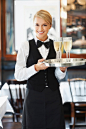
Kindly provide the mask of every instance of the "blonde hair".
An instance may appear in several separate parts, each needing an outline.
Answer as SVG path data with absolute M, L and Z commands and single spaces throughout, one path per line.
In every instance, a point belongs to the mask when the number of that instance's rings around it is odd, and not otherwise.
M 43 19 L 48 23 L 51 25 L 52 25 L 52 17 L 50 13 L 48 11 L 44 10 L 40 10 L 34 15 L 33 20 L 34 21 L 36 17 L 42 18 Z

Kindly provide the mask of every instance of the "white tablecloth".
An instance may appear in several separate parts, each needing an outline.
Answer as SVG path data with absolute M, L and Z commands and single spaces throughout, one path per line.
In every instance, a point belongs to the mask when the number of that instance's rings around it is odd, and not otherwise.
M 4 97 L 0 97 L 0 126 L 3 127 L 1 120 L 6 112 L 10 112 L 14 113 L 14 111 L 8 100 L 8 97 L 6 96 L 2 96 Z M 0 90 L 0 92 L 1 92 L 1 91 Z
M 74 82 L 71 82 L 70 84 L 72 92 L 74 96 L 73 98 L 73 102 L 84 102 L 82 101 L 86 102 L 86 82 L 82 81 L 80 82 L 79 81 L 75 82 L 75 84 L 76 90 L 74 87 Z M 63 103 L 68 102 L 72 102 L 72 99 L 69 86 L 68 82 L 61 82 L 60 85 L 60 90 L 62 98 Z M 75 91 L 77 95 L 80 95 L 81 93 L 81 96 L 75 96 Z M 79 88 L 81 87 L 81 91 Z M 79 86 L 80 84 L 80 87 Z
M 1 95 L 4 96 L 6 95 L 6 97 L 7 95 L 9 100 L 10 98 L 10 96 L 9 87 L 7 83 L 5 83 L 2 88 L 1 91 Z M 19 89 L 19 85 L 17 85 L 11 84 L 12 94 L 15 99 L 16 99 L 16 93 L 15 86 L 18 90 Z M 26 84 L 24 85 L 21 84 L 21 85 L 22 98 L 24 98 L 23 89 L 23 88 L 26 89 Z M 19 98 L 19 93 L 18 96 Z
M 60 82 L 60 90 L 62 98 L 63 105 L 65 102 L 72 102 L 72 100 L 71 96 L 68 82 Z

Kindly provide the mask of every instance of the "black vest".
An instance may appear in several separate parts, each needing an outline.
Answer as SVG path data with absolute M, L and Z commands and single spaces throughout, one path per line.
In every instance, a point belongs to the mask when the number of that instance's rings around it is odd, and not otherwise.
M 27 88 L 37 91 L 41 91 L 47 86 L 52 90 L 54 91 L 55 90 L 58 88 L 59 88 L 59 83 L 56 77 L 55 76 L 55 67 L 50 67 L 45 70 L 41 70 L 34 75 L 28 79 L 27 84 Z M 38 59 L 42 59 L 43 58 L 39 52 L 37 47 L 35 43 L 35 40 L 33 39 L 31 40 L 29 40 L 29 47 L 30 45 L 29 55 L 27 59 L 27 67 L 31 67 L 30 66 L 37 63 L 38 61 Z M 47 57 L 47 59 L 52 59 L 56 58 L 56 55 L 53 44 L 53 40 L 50 40 L 50 46 L 49 53 Z

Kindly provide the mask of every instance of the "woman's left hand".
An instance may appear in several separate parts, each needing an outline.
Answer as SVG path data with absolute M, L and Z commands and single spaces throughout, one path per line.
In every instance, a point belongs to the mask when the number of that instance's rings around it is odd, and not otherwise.
M 60 69 L 62 72 L 66 72 L 64 71 L 68 68 L 66 67 L 60 67 Z

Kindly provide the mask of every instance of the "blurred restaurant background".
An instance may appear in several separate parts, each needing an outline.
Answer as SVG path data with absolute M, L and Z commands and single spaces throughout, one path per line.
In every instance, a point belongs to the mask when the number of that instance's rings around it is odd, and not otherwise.
M 10 80 L 15 79 L 14 75 L 16 59 L 17 53 L 21 43 L 33 37 L 34 37 L 34 32 L 32 26 L 32 19 L 35 12 L 40 9 L 44 9 L 48 10 L 51 14 L 53 18 L 53 22 L 52 27 L 49 33 L 49 35 L 52 39 L 56 39 L 58 37 L 72 37 L 72 48 L 70 53 L 70 57 L 73 58 L 85 58 L 86 60 L 86 0 L 0 0 L 0 88 L 2 91 L 3 86 L 6 85 L 7 80 Z M 59 81 L 62 82 L 67 82 L 69 78 L 70 79 L 75 78 L 86 78 L 86 63 L 85 65 L 79 66 L 75 66 L 67 68 L 67 73 L 65 78 Z M 70 123 L 71 119 L 71 106 L 70 102 L 66 102 L 62 105 L 64 106 L 64 110 L 65 120 Z M 7 118 L 8 114 L 6 112 L 3 118 L 3 121 L 9 120 L 10 117 Z M 62 48 L 62 58 L 65 58 L 66 56 L 64 48 Z M 84 118 L 84 115 L 78 115 L 79 119 L 79 120 Z M 69 126 L 66 127 L 69 128 Z

